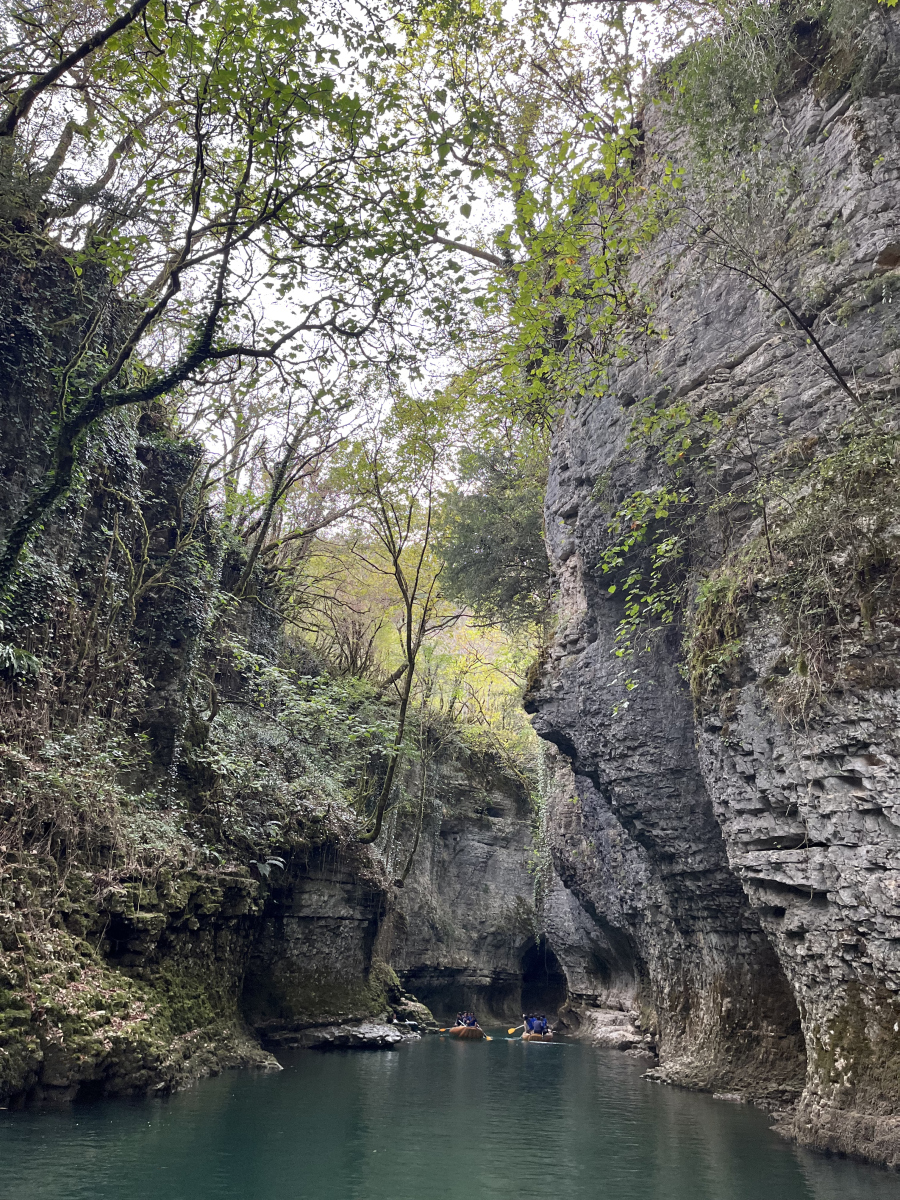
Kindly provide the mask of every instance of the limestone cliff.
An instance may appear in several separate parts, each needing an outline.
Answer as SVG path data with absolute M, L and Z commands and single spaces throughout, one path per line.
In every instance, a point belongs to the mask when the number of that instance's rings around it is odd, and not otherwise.
M 630 362 L 616 369 L 610 391 L 574 401 L 556 438 L 547 504 L 548 540 L 560 585 L 559 634 L 530 703 L 539 734 L 557 747 L 575 775 L 560 784 L 549 811 L 547 836 L 556 876 L 545 907 L 548 932 L 579 1002 L 637 1009 L 658 1040 L 662 1079 L 782 1101 L 801 1095 L 785 1127 L 806 1144 L 900 1165 L 900 964 L 897 637 L 896 399 L 900 368 L 896 295 L 900 260 L 900 105 L 900 20 L 884 10 L 867 9 L 841 73 L 807 70 L 804 85 L 779 96 L 755 150 L 790 168 L 788 194 L 732 237 L 744 239 L 741 258 L 710 251 L 715 205 L 692 157 L 691 143 L 663 103 L 644 114 L 646 159 L 672 159 L 686 170 L 685 205 L 634 264 L 633 280 L 652 301 L 657 335 L 640 340 Z M 599 567 L 630 494 L 683 488 L 664 527 L 681 548 L 677 614 L 622 666 L 622 589 Z M 664 412 L 686 438 L 668 459 L 657 441 L 635 437 L 635 415 Z M 698 426 L 717 433 L 692 441 Z
M 526 787 L 491 755 L 440 752 L 429 770 L 427 800 L 417 852 L 403 887 L 396 889 L 390 937 L 390 962 L 406 985 L 443 1019 L 469 1007 L 488 1017 L 509 1018 L 521 1014 L 523 982 L 540 984 L 544 973 L 534 932 L 532 834 L 532 802 Z M 400 823 L 397 858 L 405 857 L 412 840 L 409 817 Z M 397 875 L 403 864 L 392 864 L 391 875 Z

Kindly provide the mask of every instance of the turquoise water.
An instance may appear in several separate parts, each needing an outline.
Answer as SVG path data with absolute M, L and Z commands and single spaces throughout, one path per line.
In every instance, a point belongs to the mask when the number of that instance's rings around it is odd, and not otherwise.
M 0 1195 L 6 1200 L 533 1200 L 900 1200 L 900 1177 L 868 1167 L 798 1151 L 769 1130 L 766 1115 L 754 1109 L 642 1081 L 642 1064 L 618 1052 L 565 1043 L 531 1045 L 500 1036 L 490 1043 L 458 1043 L 435 1037 L 393 1052 L 296 1052 L 280 1073 L 231 1072 L 167 1099 L 86 1103 L 61 1112 L 0 1112 Z

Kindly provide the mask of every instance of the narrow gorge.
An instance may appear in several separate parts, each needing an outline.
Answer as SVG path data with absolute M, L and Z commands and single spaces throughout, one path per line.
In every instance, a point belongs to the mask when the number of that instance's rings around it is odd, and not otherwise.
M 758 1106 L 798 1145 L 900 1170 L 900 566 L 900 9 L 851 0 L 791 21 L 771 96 L 753 73 L 682 50 L 646 75 L 625 166 L 593 169 L 589 180 L 627 177 L 628 202 L 603 199 L 641 230 L 617 235 L 617 277 L 603 321 L 558 314 L 544 351 L 574 346 L 568 392 L 547 419 L 477 409 L 488 452 L 473 448 L 452 386 L 429 405 L 398 396 L 394 357 L 364 401 L 387 431 L 360 443 L 356 393 L 325 419 L 324 352 L 313 357 L 302 422 L 283 376 L 270 390 L 225 371 L 188 403 L 190 373 L 149 394 L 171 343 L 193 354 L 189 300 L 126 380 L 140 400 L 111 403 L 64 442 L 75 387 L 119 361 L 140 308 L 117 256 L 74 256 L 48 228 L 66 206 L 29 173 L 0 210 L 0 534 L 8 551 L 33 506 L 0 609 L 0 1107 L 16 1109 L 169 1093 L 231 1067 L 277 1070 L 283 1050 L 392 1049 L 433 1033 L 461 1010 L 498 1025 L 543 1010 L 565 1038 L 619 1050 L 642 1065 L 646 1080 Z M 544 466 L 521 471 L 541 494 L 549 575 L 530 590 L 544 598 L 513 631 L 452 590 L 450 545 L 485 459 L 496 477 L 514 424 Z M 588 275 L 593 254 L 581 242 L 531 304 L 548 306 Z M 443 243 L 513 277 L 511 249 L 473 249 L 425 222 L 415 254 Z M 506 548 L 486 537 L 469 556 L 499 562 Z M 413 253 L 392 226 L 384 261 Z M 397 283 L 391 275 L 373 302 L 373 326 Z M 321 245 L 350 243 L 341 217 Z M 234 336 L 226 321 L 203 352 Z M 388 193 L 419 211 L 396 179 Z M 541 375 L 539 354 L 521 372 Z

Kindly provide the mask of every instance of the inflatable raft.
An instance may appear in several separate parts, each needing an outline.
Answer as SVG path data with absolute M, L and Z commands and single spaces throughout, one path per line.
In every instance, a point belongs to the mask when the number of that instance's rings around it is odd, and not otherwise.
M 551 1031 L 544 1034 L 533 1032 L 523 1032 L 522 1036 L 522 1040 L 532 1040 L 549 1042 L 553 1040 L 553 1034 Z
M 486 1036 L 483 1030 L 478 1026 L 470 1026 L 462 1025 L 451 1027 L 448 1031 L 449 1035 L 462 1039 L 482 1039 Z

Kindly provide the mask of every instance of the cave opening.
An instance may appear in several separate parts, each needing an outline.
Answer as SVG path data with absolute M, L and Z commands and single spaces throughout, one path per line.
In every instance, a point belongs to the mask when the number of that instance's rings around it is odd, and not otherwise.
M 554 1017 L 567 998 L 567 980 L 559 961 L 543 936 L 528 948 L 522 958 L 521 1004 L 523 1013 L 538 1012 Z

